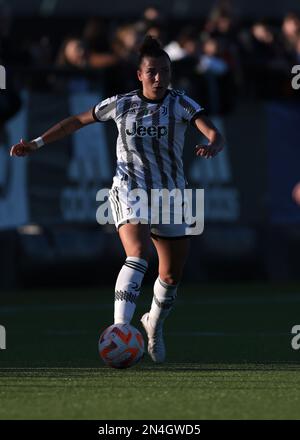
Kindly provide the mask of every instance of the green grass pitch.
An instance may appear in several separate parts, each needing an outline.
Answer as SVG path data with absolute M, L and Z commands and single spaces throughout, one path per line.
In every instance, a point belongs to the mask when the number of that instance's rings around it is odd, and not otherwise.
M 0 419 L 138 419 L 142 420 L 153 419 L 300 419 L 300 352 L 291 348 L 291 328 L 299 323 L 300 285 L 288 285 L 186 285 L 182 283 L 176 306 L 165 325 L 165 336 L 168 356 L 166 364 L 154 365 L 148 355 L 136 366 L 127 370 L 115 370 L 104 366 L 98 354 L 97 345 L 99 335 L 113 320 L 113 290 L 106 287 L 95 289 L 41 290 L 0 294 L 0 324 L 6 327 L 7 349 L 0 351 Z M 139 318 L 148 308 L 151 301 L 151 289 L 145 288 L 140 296 L 133 325 L 141 329 Z

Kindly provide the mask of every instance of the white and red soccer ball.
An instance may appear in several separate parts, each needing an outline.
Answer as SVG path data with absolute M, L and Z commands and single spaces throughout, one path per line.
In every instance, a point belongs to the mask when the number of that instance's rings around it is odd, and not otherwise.
M 142 358 L 144 354 L 144 342 L 142 334 L 134 327 L 128 324 L 115 324 L 108 327 L 101 335 L 99 341 L 99 354 L 106 365 L 115 368 L 128 368 L 138 363 Z

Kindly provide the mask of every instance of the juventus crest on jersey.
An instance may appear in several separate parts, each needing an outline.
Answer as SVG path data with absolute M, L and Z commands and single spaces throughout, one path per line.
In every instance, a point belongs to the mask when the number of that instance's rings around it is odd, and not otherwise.
M 137 90 L 126 94 L 116 95 L 101 102 L 94 107 L 94 119 L 102 122 L 113 119 L 117 125 L 119 134 L 117 141 L 117 166 L 114 184 L 118 185 L 122 183 L 128 185 L 128 189 L 141 188 L 148 190 L 152 188 L 165 188 L 169 189 L 185 187 L 185 178 L 183 168 L 182 156 L 184 143 L 184 136 L 187 124 L 192 122 L 203 109 L 202 107 L 182 92 L 169 89 L 162 100 L 150 100 L 143 96 L 141 91 Z

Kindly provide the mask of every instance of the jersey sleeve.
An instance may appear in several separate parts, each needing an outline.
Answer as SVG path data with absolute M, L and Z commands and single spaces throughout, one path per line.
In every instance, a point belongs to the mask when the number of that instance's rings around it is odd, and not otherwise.
M 104 122 L 110 119 L 115 119 L 116 115 L 117 97 L 118 96 L 113 96 L 102 101 L 96 105 L 93 109 L 93 116 L 96 121 L 100 122 Z
M 179 112 L 181 117 L 184 122 L 194 123 L 194 122 L 198 115 L 203 114 L 205 113 L 204 108 L 199 104 L 192 99 L 185 95 L 181 95 L 178 100 L 179 108 Z

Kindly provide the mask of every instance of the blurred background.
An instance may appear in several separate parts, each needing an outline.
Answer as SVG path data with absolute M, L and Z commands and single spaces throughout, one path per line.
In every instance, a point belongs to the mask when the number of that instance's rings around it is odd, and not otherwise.
M 193 155 L 194 146 L 200 141 L 198 133 L 191 127 L 188 133 L 184 156 L 185 170 L 190 187 L 205 188 L 205 229 L 202 235 L 193 239 L 191 256 L 186 267 L 185 278 L 188 282 L 243 281 L 285 282 L 299 279 L 300 223 L 300 90 L 292 89 L 292 66 L 300 64 L 300 6 L 298 0 L 273 1 L 272 5 L 256 0 L 201 1 L 187 0 L 113 2 L 50 0 L 0 0 L 0 64 L 6 67 L 6 90 L 0 90 L 0 287 L 5 290 L 42 286 L 59 286 L 113 284 L 125 256 L 113 225 L 99 226 L 96 221 L 96 193 L 100 188 L 110 188 L 115 166 L 116 129 L 113 123 L 95 124 L 24 159 L 9 158 L 9 148 L 21 138 L 32 139 L 42 134 L 50 126 L 69 115 L 85 111 L 107 97 L 139 88 L 136 76 L 137 48 L 146 34 L 158 37 L 171 58 L 173 67 L 172 87 L 183 90 L 206 109 L 209 116 L 226 137 L 227 148 L 211 162 Z M 152 282 L 157 270 L 155 254 L 145 282 Z

